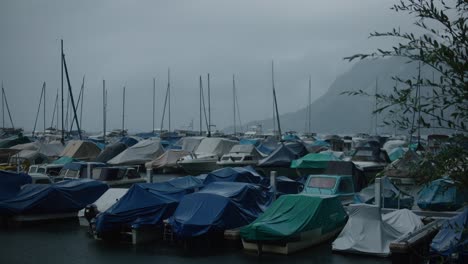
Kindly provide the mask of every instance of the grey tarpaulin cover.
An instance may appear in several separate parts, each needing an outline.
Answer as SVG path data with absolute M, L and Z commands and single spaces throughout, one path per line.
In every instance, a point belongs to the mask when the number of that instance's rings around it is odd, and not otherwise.
M 390 243 L 410 232 L 414 231 L 423 226 L 422 223 L 411 211 L 405 209 L 396 211 L 382 217 L 380 208 L 372 205 L 361 204 L 361 205 L 349 206 L 349 219 L 345 227 L 333 243 L 331 248 L 335 251 L 342 251 L 361 254 L 367 254 L 385 257 L 390 255 L 390 251 L 389 247 Z
M 141 165 L 154 159 L 164 153 L 164 150 L 159 140 L 148 139 L 139 142 L 131 147 L 128 148 L 110 160 L 109 159 L 108 164 L 115 165 Z

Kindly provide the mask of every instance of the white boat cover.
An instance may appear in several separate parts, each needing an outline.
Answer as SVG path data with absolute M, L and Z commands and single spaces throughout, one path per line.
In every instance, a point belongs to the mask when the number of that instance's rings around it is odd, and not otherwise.
M 228 154 L 231 153 L 242 153 L 249 154 L 256 158 L 256 159 L 260 159 L 264 157 L 263 156 L 257 149 L 254 145 L 240 144 L 236 145 L 234 145 L 231 149 Z
M 385 143 L 382 148 L 388 153 L 389 153 L 394 149 L 398 147 L 406 147 L 408 146 L 408 142 L 403 140 L 397 139 L 395 140 L 390 140 L 386 142 Z
M 57 157 L 61 154 L 65 147 L 64 147 L 60 141 L 54 141 L 47 143 L 40 142 L 38 141 L 34 141 L 36 142 L 24 143 L 26 144 L 21 144 L 11 147 L 12 149 L 25 150 L 31 150 L 39 152 L 39 153 L 48 157 Z
M 411 211 L 407 209 L 401 209 L 382 215 L 382 220 L 386 223 L 390 225 L 395 229 L 401 233 L 408 234 L 406 233 L 412 232 L 424 226 L 419 216 L 418 216 Z
M 197 147 L 198 147 L 200 143 L 205 137 L 185 137 L 181 139 L 181 144 L 180 142 L 181 149 L 190 152 L 194 152 Z
M 148 139 L 139 142 L 136 144 L 128 148 L 110 160 L 109 159 L 108 164 L 115 165 L 137 165 L 144 164 L 158 157 L 164 153 L 163 145 L 162 147 L 159 139 L 156 140 L 152 139 Z
M 200 143 L 200 144 L 195 151 L 195 155 L 213 154 L 218 156 L 219 157 L 229 152 L 234 145 L 238 144 L 238 141 L 230 140 L 222 138 L 204 138 Z
M 396 211 L 383 218 L 387 221 L 383 221 L 380 208 L 372 205 L 363 204 L 348 206 L 349 212 L 349 220 L 344 228 L 332 245 L 332 249 L 336 251 L 342 251 L 361 254 L 367 254 L 385 257 L 390 255 L 390 251 L 389 247 L 390 243 L 410 232 L 414 231 L 423 225 L 411 211 L 405 209 Z
M 129 189 L 123 188 L 109 188 L 102 196 L 93 203 L 94 204 L 96 205 L 99 212 L 103 212 L 105 211 L 116 203 L 128 190 Z M 83 209 L 78 212 L 78 217 L 83 217 L 85 209 Z
M 60 155 L 61 156 L 65 156 L 77 159 L 89 161 L 87 160 L 93 160 L 101 151 L 101 150 L 97 145 L 92 142 L 88 141 L 76 140 L 71 140 L 66 146 L 65 148 Z
M 155 159 L 151 161 L 146 163 L 145 166 L 147 168 L 154 168 L 173 167 L 177 165 L 177 161 L 181 158 L 185 156 L 190 154 L 190 152 L 183 150 L 168 150 Z

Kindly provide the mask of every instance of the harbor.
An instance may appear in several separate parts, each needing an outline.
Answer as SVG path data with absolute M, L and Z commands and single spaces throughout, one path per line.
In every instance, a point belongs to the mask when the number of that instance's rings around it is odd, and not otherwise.
M 368 0 L 357 3 L 341 0 L 324 1 L 138 1 L 23 1 L 0 2 L 0 59 L 1 102 L 0 145 L 0 263 L 179 263 L 305 263 L 468 264 L 468 66 L 467 43 L 468 1 L 459 0 L 390 0 L 384 3 Z

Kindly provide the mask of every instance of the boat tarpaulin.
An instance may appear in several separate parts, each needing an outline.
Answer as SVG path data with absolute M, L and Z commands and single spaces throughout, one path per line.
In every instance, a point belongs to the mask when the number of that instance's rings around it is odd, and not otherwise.
M 96 144 L 90 141 L 75 140 L 71 140 L 66 146 L 65 148 L 60 155 L 60 156 L 64 156 L 74 158 L 79 160 L 83 160 L 87 161 L 95 159 L 99 154 L 101 150 Z
M 105 147 L 100 154 L 96 157 L 94 161 L 99 162 L 107 162 L 122 152 L 126 149 L 127 149 L 127 145 L 125 143 L 119 142 L 115 142 L 117 143 L 114 143 Z
M 266 208 L 271 202 L 272 198 L 272 194 L 265 191 L 263 187 L 247 183 L 231 182 L 215 182 L 208 185 L 200 191 L 184 196 L 180 202 L 173 216 L 168 219 L 174 233 L 178 238 L 185 238 L 196 237 L 213 233 L 221 232 L 227 229 L 237 228 L 248 224 L 255 220 Z
M 465 257 L 468 256 L 468 235 L 466 231 L 468 227 L 468 206 L 466 206 L 463 211 L 459 214 L 445 221 L 439 232 L 437 234 L 433 239 L 430 245 L 430 252 L 433 253 L 444 256 L 450 256 L 454 253 L 462 253 Z
M 468 191 L 464 190 L 458 189 L 457 188 L 454 181 L 446 177 L 439 179 L 433 181 L 427 185 L 420 191 L 419 196 L 417 203 L 420 208 L 424 210 L 443 211 L 453 211 L 458 209 L 462 207 L 464 203 L 468 201 Z
M 285 144 L 281 144 L 277 149 L 273 151 L 270 155 L 263 159 L 259 161 L 258 167 L 290 167 L 291 163 L 291 161 L 296 159 L 300 157 L 299 156 L 289 149 Z
M 212 154 L 216 155 L 220 157 L 225 154 L 229 152 L 234 145 L 238 144 L 238 141 L 230 140 L 222 138 L 204 138 L 200 143 L 196 149 L 195 152 L 196 155 Z
M 57 157 L 61 154 L 64 149 L 64 148 L 63 144 L 59 141 L 55 141 L 47 143 L 45 143 L 38 141 L 34 141 L 36 142 L 27 143 L 18 145 L 11 147 L 12 149 L 29 150 L 34 150 L 48 157 Z
M 23 186 L 20 191 L 12 198 L 0 202 L 0 215 L 35 214 L 66 213 L 75 212 L 94 202 L 108 189 L 108 185 L 100 181 L 84 179 L 78 180 L 69 180 L 51 184 L 28 184 Z
M 154 169 L 166 167 L 174 167 L 178 166 L 177 161 L 181 158 L 190 154 L 190 152 L 183 150 L 168 149 L 164 153 L 153 160 L 145 164 L 145 167 Z
M 6 171 L 0 170 L 0 201 L 14 197 L 20 190 L 22 185 L 28 184 L 32 182 L 32 178 L 28 174 L 22 173 L 17 174 L 17 173 Z
M 104 212 L 98 215 L 96 219 L 96 231 L 100 234 L 117 230 L 124 228 L 137 228 L 143 225 L 160 225 L 163 220 L 171 216 L 180 200 L 183 196 L 196 190 L 203 186 L 202 181 L 192 176 L 187 176 L 160 183 L 147 183 L 135 184 L 114 205 Z
M 405 225 L 394 226 L 394 217 L 387 217 L 391 220 L 389 222 L 383 221 L 380 208 L 372 205 L 361 204 L 348 207 L 349 219 L 343 230 L 332 244 L 332 249 L 336 251 L 341 251 L 353 253 L 368 254 L 385 257 L 390 255 L 390 243 L 407 234 L 416 230 L 423 225 L 420 221 L 415 223 L 415 219 L 412 215 L 409 220 L 405 215 L 408 216 L 408 210 L 404 209 L 403 213 L 399 216 L 399 220 Z
M 327 168 L 329 161 L 334 161 L 341 160 L 332 153 L 328 152 L 324 153 L 311 153 L 299 159 L 291 161 L 291 168 L 314 168 L 323 169 Z
M 204 184 L 206 185 L 213 182 L 239 182 L 252 183 L 256 184 L 260 182 L 262 178 L 250 165 L 245 167 L 227 167 L 216 170 L 209 173 L 204 180 Z
M 335 196 L 324 197 L 295 194 L 282 196 L 276 201 L 256 220 L 252 223 L 240 229 L 241 237 L 246 240 L 257 241 L 267 241 L 284 240 L 296 237 L 302 232 L 308 231 L 320 228 L 322 233 L 325 234 L 345 225 L 348 217 L 339 199 Z
M 277 176 L 276 179 L 276 190 L 278 194 L 278 195 L 289 194 L 296 194 L 300 192 L 303 188 L 304 184 L 298 181 L 293 180 L 285 176 Z M 260 183 L 260 185 L 264 186 L 267 188 L 271 187 L 270 186 L 270 178 L 268 177 L 263 177 Z
M 136 144 L 128 148 L 113 158 L 108 161 L 108 164 L 115 165 L 140 165 L 150 161 L 164 153 L 164 150 L 161 144 L 160 140 L 147 139 L 139 142 Z

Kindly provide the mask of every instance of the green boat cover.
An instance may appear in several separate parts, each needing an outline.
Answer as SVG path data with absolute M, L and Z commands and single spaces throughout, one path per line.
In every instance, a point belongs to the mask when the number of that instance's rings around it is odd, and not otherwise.
M 303 232 L 318 228 L 322 228 L 322 234 L 325 234 L 338 228 L 342 227 L 346 224 L 348 217 L 338 197 L 332 196 L 323 197 L 295 194 L 290 195 L 283 195 L 268 208 L 260 217 L 250 224 L 241 228 L 240 234 L 243 239 L 251 241 L 272 241 L 283 240 L 293 238 Z
M 332 153 L 311 153 L 299 159 L 291 161 L 291 168 L 308 168 L 323 169 L 327 168 L 329 160 L 330 161 L 337 161 L 341 160 Z

